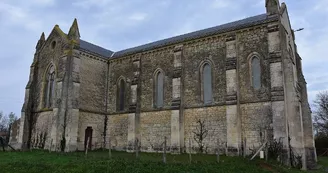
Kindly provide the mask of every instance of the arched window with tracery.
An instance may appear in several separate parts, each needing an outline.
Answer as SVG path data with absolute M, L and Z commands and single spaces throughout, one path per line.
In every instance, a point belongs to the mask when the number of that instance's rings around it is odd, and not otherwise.
M 51 65 L 48 70 L 46 76 L 45 80 L 46 78 L 45 84 L 46 82 L 45 89 L 45 107 L 50 108 L 53 106 L 53 100 L 55 84 L 55 69 L 53 65 Z
M 202 75 L 202 90 L 203 100 L 204 104 L 211 104 L 213 100 L 212 89 L 212 69 L 210 64 L 209 63 L 205 63 L 202 67 L 201 71 Z
M 158 108 L 162 108 L 164 105 L 164 75 L 162 71 L 158 71 L 155 76 L 155 100 L 154 98 L 155 102 L 155 107 Z
M 262 84 L 261 83 L 261 65 L 260 60 L 257 56 L 253 56 L 251 60 L 251 75 L 252 85 L 254 89 L 260 89 Z
M 117 110 L 119 111 L 123 111 L 125 108 L 125 83 L 124 79 L 120 79 L 118 83 L 117 94 Z

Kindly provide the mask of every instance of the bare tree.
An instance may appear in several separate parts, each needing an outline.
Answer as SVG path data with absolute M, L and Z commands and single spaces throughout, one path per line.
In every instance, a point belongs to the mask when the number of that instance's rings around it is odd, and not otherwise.
M 197 123 L 196 129 L 193 131 L 192 131 L 194 135 L 194 140 L 197 142 L 198 146 L 199 152 L 202 153 L 206 150 L 206 148 L 204 144 L 204 140 L 207 136 L 209 131 L 206 126 L 204 120 L 198 119 L 196 123 Z
M 3 132 L 7 132 L 8 130 L 8 120 L 7 116 L 4 115 L 3 112 L 0 112 L 0 131 Z
M 2 111 L 0 111 L 0 131 L 7 132 L 11 131 L 10 130 L 10 128 L 13 122 L 14 123 L 17 119 L 17 118 L 13 112 L 9 113 L 8 115 L 4 115 Z
M 315 111 L 314 112 L 314 127 L 317 133 L 321 135 L 328 136 L 328 91 L 323 91 L 316 95 L 316 99 L 314 102 Z
M 13 112 L 10 112 L 8 116 L 9 120 L 8 121 L 9 125 L 13 124 L 18 118 L 17 117 Z

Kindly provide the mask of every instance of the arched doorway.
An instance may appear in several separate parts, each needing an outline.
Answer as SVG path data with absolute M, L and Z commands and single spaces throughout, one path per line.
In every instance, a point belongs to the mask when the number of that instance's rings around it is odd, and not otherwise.
M 88 138 L 89 138 L 88 150 L 91 150 L 92 142 L 92 135 L 93 131 L 92 127 L 88 126 L 85 131 L 85 135 L 84 148 L 86 150 Z

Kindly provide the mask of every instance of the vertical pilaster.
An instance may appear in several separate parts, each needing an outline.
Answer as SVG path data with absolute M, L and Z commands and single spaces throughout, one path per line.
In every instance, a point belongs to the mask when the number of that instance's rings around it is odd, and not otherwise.
M 285 153 L 281 159 L 287 162 L 289 161 L 288 136 L 287 116 L 286 111 L 285 102 L 284 79 L 283 73 L 284 73 L 282 62 L 281 39 L 279 31 L 279 24 L 273 24 L 268 26 L 268 44 L 270 68 L 271 98 L 272 122 L 273 134 L 273 138 L 277 141 L 283 142 L 284 153 Z
M 78 142 L 77 142 L 79 127 L 78 128 L 79 122 L 79 106 L 78 102 L 80 94 L 80 72 L 81 60 L 79 56 L 80 55 L 78 50 L 74 49 L 72 50 L 71 59 L 71 70 L 70 68 L 71 77 L 69 81 L 68 92 L 67 116 L 66 119 L 66 133 L 65 131 L 66 139 L 66 145 L 65 150 L 69 152 L 72 151 L 76 151 L 78 146 Z
M 141 90 L 140 78 L 141 70 L 141 59 L 139 55 L 138 57 L 133 60 L 134 77 L 131 83 L 130 89 L 131 93 L 131 99 L 129 108 L 130 112 L 135 112 L 128 115 L 128 137 L 127 142 L 128 140 L 127 146 L 128 144 L 127 150 L 128 152 L 132 152 L 136 150 L 136 142 L 138 142 L 138 146 L 140 146 L 140 135 L 139 128 L 140 116 L 140 112 L 141 96 L 140 98 Z
M 282 71 L 281 52 L 280 45 L 279 28 L 277 24 L 268 26 L 268 43 L 269 55 L 270 69 L 271 91 L 272 110 L 273 118 L 273 131 L 274 139 L 283 141 L 286 143 L 287 138 L 286 133 L 286 118 L 284 112 L 284 92 Z
M 181 151 L 182 146 L 183 142 L 183 130 L 182 132 L 183 126 L 183 113 L 181 102 L 181 93 L 182 89 L 181 85 L 182 67 L 182 45 L 181 45 L 174 47 L 174 72 L 172 80 L 172 84 L 173 88 L 172 93 L 172 104 L 171 106 L 173 110 L 171 112 L 171 152 L 174 153 L 180 153 Z
M 235 35 L 226 37 L 226 105 L 226 109 L 227 131 L 227 155 L 239 155 L 240 144 L 241 140 L 241 131 L 240 127 L 241 125 L 239 121 L 238 108 L 237 102 L 238 98 L 237 93 L 238 88 L 237 69 L 237 59 L 236 40 Z
M 52 150 L 59 151 L 61 150 L 61 142 L 65 136 L 66 121 L 66 117 L 68 113 L 67 109 L 68 99 L 69 75 L 70 77 L 71 73 L 69 73 L 71 59 L 70 54 L 71 51 L 69 46 L 67 45 L 65 49 L 65 52 L 59 59 L 57 75 L 56 97 L 58 98 L 54 106 L 53 110 L 53 114 L 51 132 L 51 140 L 53 141 L 52 146 Z M 66 145 L 67 141 L 65 144 Z
M 136 117 L 135 113 L 132 113 L 128 115 L 128 143 L 127 152 L 133 152 L 135 149 L 136 131 Z
M 66 69 L 64 68 L 58 68 L 57 75 L 55 90 L 56 94 L 55 94 L 57 99 L 54 101 L 53 112 L 51 119 L 50 128 L 50 137 L 48 142 L 48 146 L 46 146 L 47 149 L 51 148 L 52 149 L 50 150 L 55 151 L 59 149 L 60 141 L 59 143 L 60 140 L 58 136 L 58 130 L 60 119 L 60 113 L 59 115 L 60 108 L 62 104 L 63 99 L 62 101 L 63 95 L 62 96 L 63 86 L 63 76 L 59 75 L 63 73 L 63 71 L 61 71 Z M 62 61 L 66 62 L 67 58 L 65 54 L 64 56 L 60 57 L 61 61 Z

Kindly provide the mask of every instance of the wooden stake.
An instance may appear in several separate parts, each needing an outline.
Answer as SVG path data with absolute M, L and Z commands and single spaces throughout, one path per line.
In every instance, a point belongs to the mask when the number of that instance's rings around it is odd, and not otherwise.
M 268 138 L 268 134 L 266 129 L 265 131 L 265 140 L 267 143 L 265 149 L 265 157 L 266 163 L 268 160 L 268 140 L 267 142 Z
M 228 151 L 227 142 L 225 144 L 225 155 L 227 156 L 228 155 Z
M 189 137 L 189 161 L 190 165 L 192 161 L 191 150 L 191 139 Z
M 52 146 L 53 140 L 52 138 L 51 141 L 49 149 L 49 153 L 51 153 Z
M 139 143 L 138 138 L 136 138 L 135 143 L 136 157 L 138 160 L 139 156 Z
M 164 142 L 163 155 L 163 163 L 166 164 L 166 135 L 164 138 Z
M 86 147 L 85 153 L 85 157 L 87 157 L 88 149 L 89 145 L 89 141 L 90 137 L 88 137 Z
M 111 148 L 111 138 L 109 136 L 109 159 L 113 158 L 112 157 Z
M 243 143 L 243 150 L 244 148 L 243 155 L 245 159 L 246 156 L 246 138 L 245 136 Z
M 217 149 L 216 153 L 217 157 L 217 163 L 221 162 L 220 161 L 220 157 L 219 148 L 219 137 L 217 140 Z
M 253 160 L 256 156 L 256 154 L 257 156 L 259 152 L 264 148 L 267 143 L 267 140 L 257 151 L 251 158 L 250 160 Z

